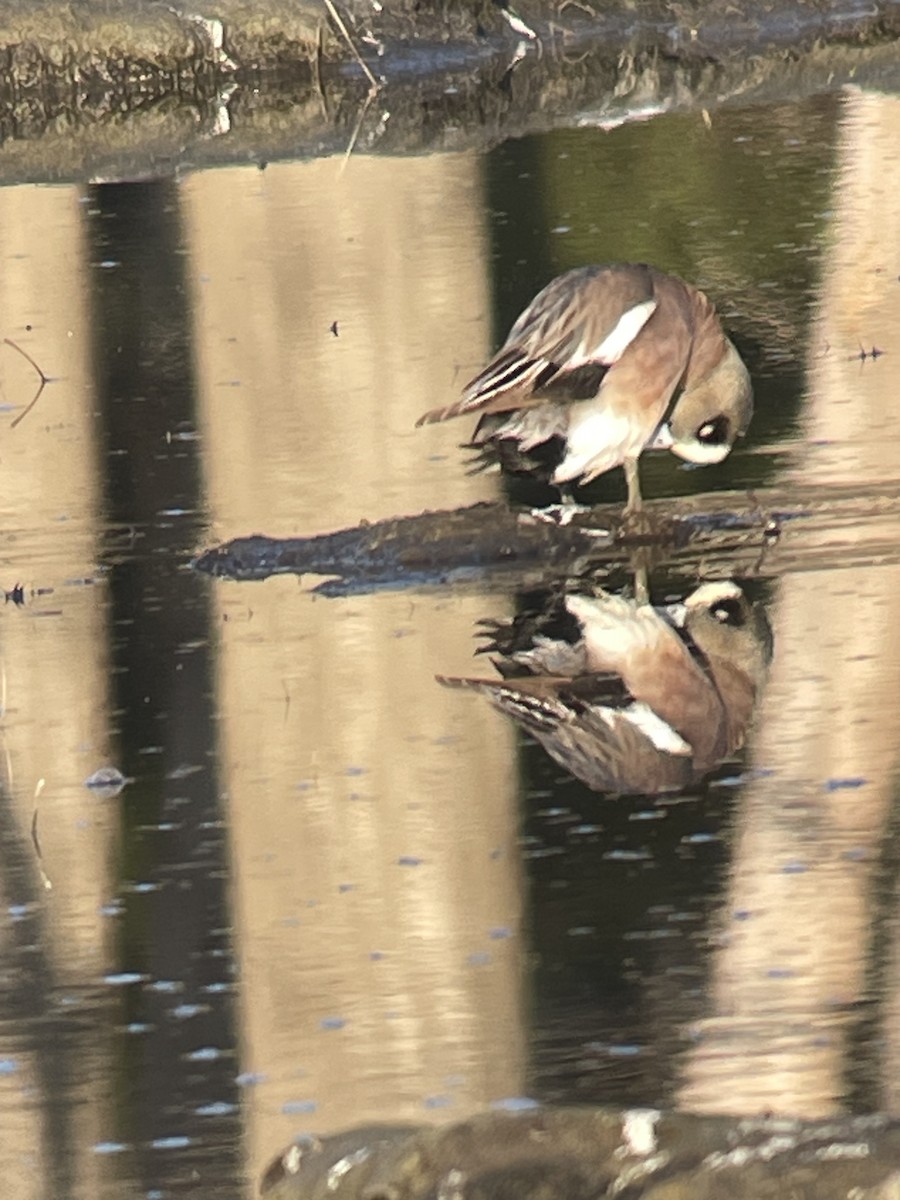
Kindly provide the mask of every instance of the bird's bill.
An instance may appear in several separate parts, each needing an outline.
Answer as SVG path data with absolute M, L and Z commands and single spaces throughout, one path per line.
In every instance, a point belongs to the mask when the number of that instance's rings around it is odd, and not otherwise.
M 665 606 L 665 611 L 675 628 L 683 630 L 687 616 L 687 606 L 683 603 L 675 603 Z
M 672 449 L 674 442 L 669 426 L 663 423 L 657 430 L 654 436 L 644 449 L 651 450 L 668 450 Z

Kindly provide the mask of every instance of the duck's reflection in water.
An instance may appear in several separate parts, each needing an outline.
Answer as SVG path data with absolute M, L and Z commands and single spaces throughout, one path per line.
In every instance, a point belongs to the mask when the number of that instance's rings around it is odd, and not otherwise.
M 569 593 L 540 612 L 523 612 L 508 623 L 485 623 L 489 645 L 485 646 L 502 678 L 439 678 L 440 683 L 483 691 L 497 707 L 520 723 L 557 762 L 594 790 L 622 794 L 653 794 L 680 790 L 694 784 L 742 747 L 772 658 L 772 630 L 763 607 L 750 601 L 738 584 L 728 581 L 702 584 L 681 603 L 657 608 L 608 593 L 592 597 Z

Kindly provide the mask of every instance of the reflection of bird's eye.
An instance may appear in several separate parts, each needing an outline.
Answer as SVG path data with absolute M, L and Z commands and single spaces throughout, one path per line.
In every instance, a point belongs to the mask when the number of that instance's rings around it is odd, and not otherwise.
M 730 431 L 730 421 L 726 416 L 720 415 L 710 421 L 704 422 L 697 431 L 696 436 L 698 442 L 707 445 L 721 445 L 727 442 Z
M 735 627 L 743 626 L 745 622 L 745 615 L 744 610 L 739 600 L 735 598 L 726 598 L 718 601 L 712 606 L 710 611 L 718 622 Z

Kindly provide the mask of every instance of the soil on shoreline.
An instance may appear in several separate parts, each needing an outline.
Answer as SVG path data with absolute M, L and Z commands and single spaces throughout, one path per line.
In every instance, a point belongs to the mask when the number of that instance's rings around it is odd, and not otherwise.
M 111 0 L 103 6 L 54 0 L 0 2 L 0 182 L 141 178 L 214 163 L 353 152 L 401 153 L 486 146 L 506 137 L 578 121 L 609 125 L 653 111 L 800 96 L 853 83 L 893 90 L 900 87 L 900 5 L 881 0 L 866 8 L 803 0 L 775 4 L 708 0 L 665 5 L 633 0 L 597 8 L 580 0 L 522 0 L 515 9 L 483 0 L 454 0 L 423 6 L 412 0 L 357 0 L 338 6 L 331 0 L 271 0 L 263 7 L 244 0 L 216 0 L 197 11 L 145 0 Z

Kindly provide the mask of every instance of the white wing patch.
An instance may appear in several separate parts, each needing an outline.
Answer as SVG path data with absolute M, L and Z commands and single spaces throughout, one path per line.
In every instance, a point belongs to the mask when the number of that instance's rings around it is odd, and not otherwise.
M 640 303 L 629 309 L 621 316 L 616 324 L 599 345 L 589 346 L 583 341 L 566 357 L 565 366 L 567 370 L 598 363 L 609 366 L 618 361 L 624 352 L 637 336 L 657 307 L 657 301 L 652 299 Z
M 626 311 L 609 334 L 604 339 L 600 346 L 587 351 L 583 362 L 599 361 L 610 366 L 618 361 L 630 344 L 634 341 L 657 307 L 657 302 L 651 299 L 638 304 Z
M 690 745 L 670 726 L 657 715 L 649 706 L 642 702 L 636 702 L 621 711 L 623 717 L 628 720 L 647 736 L 656 748 L 673 755 L 686 756 L 692 753 Z

